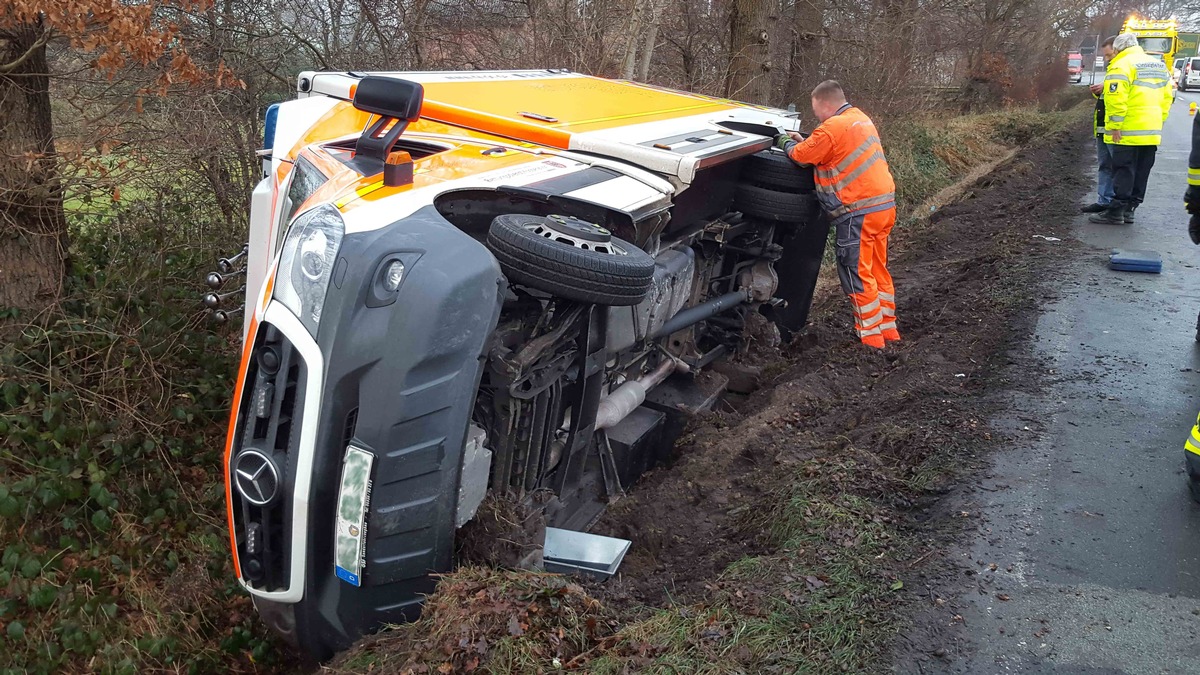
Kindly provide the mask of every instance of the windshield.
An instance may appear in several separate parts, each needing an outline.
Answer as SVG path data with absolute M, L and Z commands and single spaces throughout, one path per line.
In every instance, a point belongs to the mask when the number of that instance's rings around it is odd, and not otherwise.
M 1081 67 L 1082 63 L 1081 58 L 1068 58 L 1068 67 Z
M 1144 37 L 1138 39 L 1139 44 L 1146 52 L 1150 53 L 1163 54 L 1171 51 L 1172 43 L 1172 39 L 1168 37 Z

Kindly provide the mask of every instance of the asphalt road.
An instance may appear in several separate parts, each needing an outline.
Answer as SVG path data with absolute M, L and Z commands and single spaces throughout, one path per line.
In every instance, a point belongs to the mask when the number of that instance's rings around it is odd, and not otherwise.
M 967 590 L 948 599 L 944 652 L 906 672 L 1009 673 L 1200 673 L 1200 508 L 1189 497 L 1182 468 L 1182 445 L 1200 406 L 1200 347 L 1194 340 L 1200 300 L 1200 249 L 1189 241 L 1181 197 L 1185 187 L 1191 123 L 1187 103 L 1200 100 L 1200 94 L 1181 92 L 1168 121 L 1146 197 L 1133 226 L 1094 226 L 1081 217 L 1070 223 L 1047 223 L 1043 235 L 1078 238 L 1085 244 L 1071 263 L 1054 273 L 1052 295 L 1039 319 L 1030 351 L 1015 357 L 1015 375 L 1035 367 L 1044 376 L 1007 395 L 1010 414 L 994 423 L 1024 441 L 996 453 L 967 518 L 977 529 L 959 561 L 967 565 Z M 1115 272 L 1106 268 L 1109 248 L 1156 249 L 1165 261 L 1162 275 Z

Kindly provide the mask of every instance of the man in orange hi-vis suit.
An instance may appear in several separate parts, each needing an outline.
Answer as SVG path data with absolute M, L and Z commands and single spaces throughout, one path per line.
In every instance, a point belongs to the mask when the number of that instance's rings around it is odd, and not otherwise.
M 836 231 L 836 257 L 842 288 L 850 297 L 854 310 L 856 331 L 864 344 L 876 348 L 883 348 L 886 342 L 901 339 L 896 325 L 894 285 L 887 268 L 888 236 L 895 222 L 894 182 L 886 162 L 875 125 L 863 112 L 847 103 L 843 90 L 835 80 L 821 82 L 812 92 L 812 108 L 820 124 L 807 139 L 793 132 L 776 137 L 776 144 L 796 163 L 815 167 L 817 198 L 831 219 Z

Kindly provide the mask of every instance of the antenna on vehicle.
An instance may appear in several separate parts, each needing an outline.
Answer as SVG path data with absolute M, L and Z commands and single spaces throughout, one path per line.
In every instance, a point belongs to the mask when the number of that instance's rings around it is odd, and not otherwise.
M 419 83 L 392 77 L 376 76 L 366 76 L 356 84 L 352 104 L 356 109 L 381 116 L 369 126 L 357 140 L 354 158 L 349 162 L 350 166 L 363 175 L 372 175 L 382 172 L 388 157 L 403 131 L 411 123 L 419 120 L 423 99 L 423 87 Z

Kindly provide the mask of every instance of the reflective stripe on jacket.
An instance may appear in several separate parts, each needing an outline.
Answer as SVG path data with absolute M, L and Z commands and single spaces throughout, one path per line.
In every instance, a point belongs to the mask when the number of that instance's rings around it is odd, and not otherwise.
M 1193 427 L 1189 436 L 1185 441 L 1185 451 L 1200 455 L 1200 417 L 1198 417 L 1197 423 Z
M 836 225 L 842 218 L 895 208 L 895 185 L 886 161 L 875 125 L 862 111 L 847 104 L 816 128 L 810 136 L 802 142 L 787 144 L 787 154 L 795 163 L 814 166 L 818 200 Z
M 1191 146 L 1188 165 L 1188 186 L 1200 186 L 1200 114 L 1193 117 L 1193 124 Z
M 1171 100 L 1170 76 L 1161 58 L 1144 52 L 1140 46 L 1134 46 L 1120 52 L 1110 61 L 1104 83 L 1103 95 L 1106 113 L 1105 125 L 1105 141 L 1111 144 L 1140 146 L 1161 144 L 1161 128 L 1170 110 Z M 1112 131 L 1121 131 L 1121 141 L 1113 141 Z

